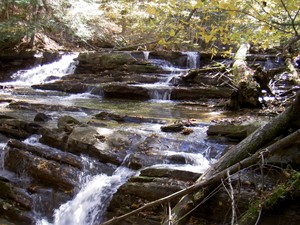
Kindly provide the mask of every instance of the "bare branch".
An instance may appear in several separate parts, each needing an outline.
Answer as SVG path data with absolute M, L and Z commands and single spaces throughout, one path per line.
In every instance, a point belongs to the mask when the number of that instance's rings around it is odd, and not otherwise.
M 291 21 L 293 25 L 293 30 L 294 30 L 296 35 L 298 36 L 299 35 L 297 30 L 295 26 L 295 22 L 294 24 L 296 18 L 292 18 L 292 17 L 284 2 L 282 1 L 284 0 L 281 0 L 281 3 L 287 14 Z M 298 15 L 298 12 L 297 13 Z
M 232 12 L 236 12 L 244 14 L 249 16 L 271 27 L 273 27 L 279 31 L 280 31 L 287 34 L 293 34 L 295 33 L 285 30 L 279 26 L 279 24 L 271 22 L 269 22 L 260 18 L 259 17 L 252 14 L 248 12 L 242 10 L 234 9 L 228 9 L 220 8 L 220 10 L 225 11 Z

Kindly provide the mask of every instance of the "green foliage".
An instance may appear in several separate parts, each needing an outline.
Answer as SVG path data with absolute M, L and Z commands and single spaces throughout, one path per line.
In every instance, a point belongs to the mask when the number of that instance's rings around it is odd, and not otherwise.
M 250 42 L 263 49 L 276 46 L 290 46 L 299 40 L 300 27 L 299 8 L 296 0 L 274 0 L 266 1 L 246 0 L 242 1 L 230 0 L 214 0 L 210 1 L 202 0 L 155 0 L 151 1 L 141 0 L 117 0 L 113 1 L 79 0 L 0 0 L 0 9 L 1 35 L 0 42 L 13 38 L 18 39 L 23 36 L 44 28 L 55 30 L 59 21 L 61 27 L 66 27 L 76 36 L 91 43 L 97 43 L 97 40 L 105 39 L 115 43 L 117 47 L 147 43 L 157 41 L 157 45 L 147 45 L 147 48 L 176 49 L 184 50 L 193 49 L 210 49 L 212 53 L 223 51 L 230 51 L 234 46 L 244 42 Z M 40 16 L 46 14 L 46 8 L 51 8 L 53 15 Z M 10 28 L 13 24 L 17 29 Z
M 292 173 L 289 178 L 287 182 L 279 185 L 275 188 L 272 192 L 258 200 L 254 201 L 247 211 L 244 214 L 240 220 L 241 225 L 242 224 L 250 224 L 250 221 L 256 219 L 261 208 L 267 210 L 271 210 L 281 201 L 285 199 L 289 196 L 293 196 L 295 192 L 296 193 L 300 191 L 300 173 L 296 171 L 292 171 Z
M 229 50 L 231 45 L 239 44 L 242 42 L 250 42 L 264 49 L 271 47 L 282 45 L 290 40 L 295 36 L 299 36 L 300 28 L 299 12 L 297 6 L 296 0 L 286 1 L 279 0 L 263 1 L 248 0 L 244 1 L 228 0 L 220 0 L 206 1 L 202 0 L 194 1 L 157 0 L 153 1 L 140 1 L 136 4 L 125 1 L 116 1 L 113 12 L 105 14 L 122 27 L 122 34 L 126 40 L 126 44 L 140 43 L 158 39 L 159 47 L 172 49 L 181 48 L 209 48 L 214 52 L 222 50 L 222 46 Z M 120 4 L 119 8 L 116 4 Z
M 40 21 L 37 21 L 36 17 L 37 13 L 38 0 L 5 0 L 1 1 L 0 14 L 0 46 L 9 46 L 17 44 L 21 41 L 24 36 L 29 36 L 33 33 L 35 29 L 39 27 Z

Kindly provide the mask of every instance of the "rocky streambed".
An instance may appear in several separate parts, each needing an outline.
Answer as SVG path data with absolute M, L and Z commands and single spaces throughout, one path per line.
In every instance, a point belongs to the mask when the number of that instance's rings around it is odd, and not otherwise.
M 227 147 L 235 144 L 249 134 L 267 118 L 253 118 L 249 112 L 245 114 L 227 112 L 224 106 L 234 90 L 230 85 L 227 76 L 221 76 L 225 69 L 218 66 L 201 72 L 203 66 L 214 63 L 194 53 L 166 52 L 85 52 L 78 55 L 67 55 L 67 62 L 42 66 L 33 73 L 33 69 L 12 75 L 15 79 L 1 84 L 0 105 L 2 111 L 0 117 L 1 166 L 0 171 L 0 210 L 3 223 L 28 224 L 97 224 L 105 220 L 133 210 L 149 202 L 168 195 L 191 185 L 212 162 L 218 158 Z M 224 188 L 223 189 L 200 209 L 194 210 L 191 223 L 209 223 L 222 224 L 231 218 L 228 212 L 231 202 Z M 251 198 L 255 193 L 257 179 L 266 179 L 257 174 L 253 177 L 245 176 L 237 176 L 234 183 L 241 186 L 241 193 L 236 193 L 240 198 L 238 206 L 241 213 L 246 210 Z M 123 224 L 159 224 L 166 215 L 163 205 L 127 219 Z M 209 126 L 218 120 L 226 121 L 226 128 L 232 122 L 242 123 L 241 127 L 229 129 Z M 199 70 L 195 76 L 184 76 L 190 68 Z M 276 175 L 269 178 L 270 186 L 278 180 Z M 230 66 L 230 59 L 218 58 L 226 65 Z M 244 126 L 246 121 L 256 121 L 250 126 Z

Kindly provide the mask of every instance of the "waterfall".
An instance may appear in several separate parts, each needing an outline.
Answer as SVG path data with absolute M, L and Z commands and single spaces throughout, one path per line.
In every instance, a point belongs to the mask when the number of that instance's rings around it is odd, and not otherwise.
M 4 168 L 4 152 L 5 154 L 4 149 L 6 145 L 6 143 L 4 143 L 0 142 L 0 171 L 2 172 Z
M 79 192 L 74 198 L 74 199 L 60 206 L 59 209 L 55 210 L 54 217 L 54 225 L 88 225 L 99 224 L 104 218 L 104 214 L 109 203 L 113 195 L 118 189 L 121 185 L 125 183 L 129 177 L 133 176 L 136 172 L 129 169 L 125 167 L 119 167 L 111 177 L 105 174 L 96 175 L 84 184 Z M 50 223 L 44 220 L 42 220 L 37 223 L 39 225 L 50 225 Z
M 149 60 L 149 56 L 150 52 L 149 51 L 145 51 L 143 52 L 145 60 Z
M 186 67 L 190 69 L 200 68 L 199 67 L 199 53 L 197 52 L 186 52 L 182 54 L 188 55 L 187 56 L 187 63 Z
M 170 100 L 171 96 L 171 89 L 167 88 L 169 89 L 151 89 L 149 90 L 149 94 L 151 98 L 151 99 L 160 100 Z
M 37 67 L 27 70 L 21 70 L 13 74 L 12 77 L 15 81 L 13 84 L 20 85 L 30 85 L 42 83 L 47 82 L 47 80 L 59 79 L 60 78 L 65 75 L 74 73 L 74 72 L 76 68 L 76 64 L 74 60 L 78 55 L 78 53 L 74 53 L 70 54 L 62 55 L 61 59 L 52 63 L 43 65 L 35 66 Z

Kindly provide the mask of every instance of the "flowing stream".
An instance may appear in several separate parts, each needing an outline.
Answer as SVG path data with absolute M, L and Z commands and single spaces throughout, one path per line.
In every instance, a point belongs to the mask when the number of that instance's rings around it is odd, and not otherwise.
M 70 115 L 79 119 L 83 119 L 104 108 L 112 112 L 120 114 L 140 115 L 168 120 L 181 119 L 195 119 L 202 122 L 194 128 L 194 132 L 188 136 L 184 136 L 176 133 L 164 133 L 160 131 L 160 125 L 156 124 L 144 124 L 128 125 L 112 124 L 110 128 L 112 132 L 117 131 L 122 131 L 131 132 L 146 136 L 154 133 L 167 140 L 177 140 L 175 144 L 164 151 L 162 142 L 158 154 L 162 154 L 172 157 L 180 156 L 185 158 L 185 164 L 163 163 L 159 163 L 152 167 L 163 168 L 167 167 L 200 172 L 209 167 L 211 158 L 210 157 L 211 146 L 207 145 L 205 140 L 206 136 L 207 122 L 214 118 L 222 116 L 221 113 L 204 110 L 200 105 L 194 105 L 184 104 L 180 102 L 170 101 L 170 82 L 183 72 L 190 68 L 199 68 L 199 58 L 198 53 L 185 52 L 188 57 L 187 69 L 176 68 L 169 63 L 153 61 L 153 63 L 159 63 L 164 69 L 172 72 L 164 77 L 160 82 L 153 84 L 141 84 L 148 87 L 152 97 L 153 101 L 114 100 L 106 99 L 86 93 L 87 94 L 68 94 L 52 91 L 46 91 L 32 90 L 29 85 L 55 81 L 63 76 L 73 73 L 76 66 L 74 60 L 77 56 L 77 54 L 62 55 L 62 59 L 51 64 L 36 67 L 32 69 L 20 71 L 12 75 L 13 81 L 0 84 L 9 87 L 0 91 L 0 97 L 23 101 L 53 105 L 58 105 L 77 106 L 89 108 L 91 111 L 65 112 L 47 112 L 54 118 L 58 118 L 63 115 Z M 83 173 L 81 188 L 74 199 L 60 206 L 54 213 L 54 222 L 49 222 L 42 217 L 37 224 L 74 225 L 92 225 L 102 220 L 105 210 L 112 196 L 122 184 L 126 182 L 128 178 L 137 174 L 137 171 L 133 171 L 127 168 L 124 165 L 117 168 L 111 176 L 104 174 L 98 174 L 94 176 Z M 31 120 L 36 113 L 29 110 L 24 110 L 19 112 L 6 108 L 8 103 L 2 102 L 0 106 L 2 113 L 18 117 L 24 119 Z M 6 140 L 0 138 L 0 149 L 4 149 Z M 224 146 L 216 144 L 212 147 L 223 150 Z M 4 170 L 2 161 L 0 169 L 2 175 Z M 150 53 L 144 52 L 145 58 L 148 59 Z M 38 144 L 38 137 L 35 141 L 29 143 L 31 144 Z M 164 100 L 163 102 L 153 100 Z

